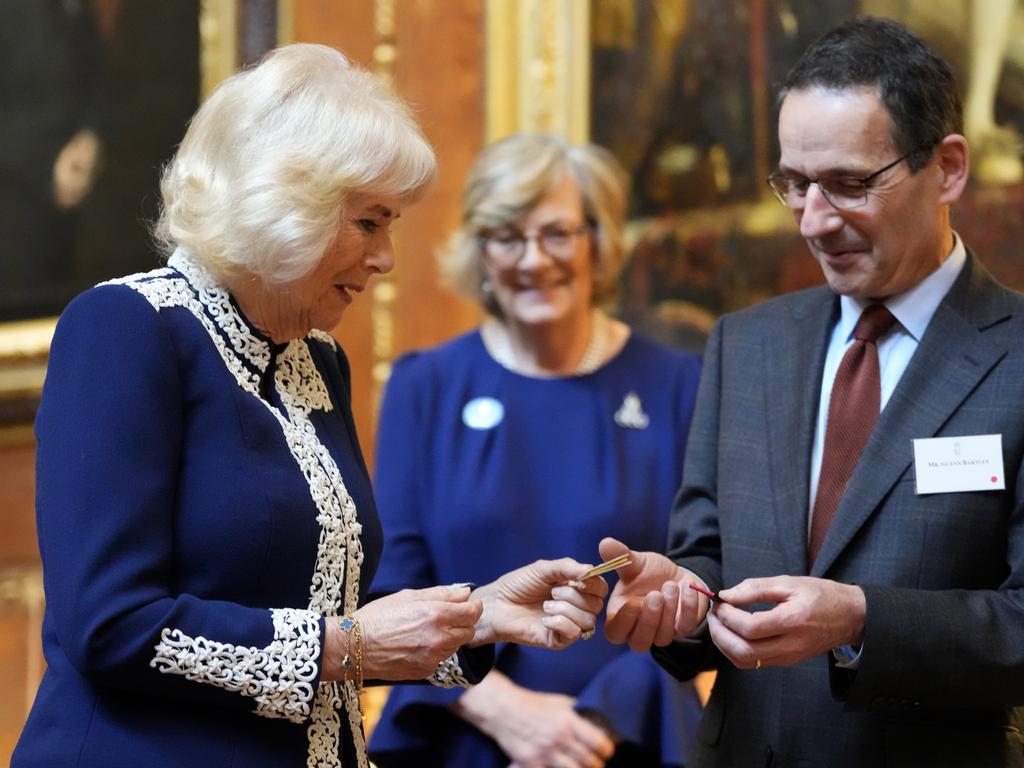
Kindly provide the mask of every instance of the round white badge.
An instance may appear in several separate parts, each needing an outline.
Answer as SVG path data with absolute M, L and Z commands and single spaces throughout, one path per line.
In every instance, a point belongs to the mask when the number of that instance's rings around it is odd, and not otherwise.
M 462 418 L 465 425 L 472 429 L 483 430 L 490 429 L 496 426 L 504 419 L 504 407 L 500 401 L 490 397 L 479 397 L 471 400 L 465 405 L 462 411 Z

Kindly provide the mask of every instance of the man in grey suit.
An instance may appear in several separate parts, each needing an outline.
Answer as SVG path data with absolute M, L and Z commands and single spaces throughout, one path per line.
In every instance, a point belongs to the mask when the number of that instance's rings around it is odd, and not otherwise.
M 859 17 L 834 29 L 809 48 L 783 84 L 779 122 L 780 166 L 768 181 L 794 216 L 829 285 L 781 297 L 720 319 L 710 338 L 681 488 L 672 516 L 668 556 L 635 551 L 609 601 L 606 635 L 641 652 L 651 648 L 661 664 L 681 679 L 714 667 L 717 679 L 698 732 L 693 766 L 823 766 L 1024 766 L 1024 297 L 997 284 L 951 228 L 950 209 L 965 188 L 970 164 L 959 98 L 950 68 L 915 35 L 892 21 Z M 622 543 L 605 538 L 600 553 L 607 558 L 627 550 Z M 886 320 L 865 332 L 869 315 Z M 690 585 L 718 593 L 711 602 Z

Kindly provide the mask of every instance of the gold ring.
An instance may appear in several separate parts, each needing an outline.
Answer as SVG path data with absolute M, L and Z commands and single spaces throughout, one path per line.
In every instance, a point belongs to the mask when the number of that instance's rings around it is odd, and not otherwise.
M 754 670 L 760 670 L 762 666 L 762 662 L 761 659 L 757 659 L 755 665 Z
M 593 628 L 582 631 L 581 636 L 581 640 L 587 640 L 594 636 L 595 632 L 595 628 Z

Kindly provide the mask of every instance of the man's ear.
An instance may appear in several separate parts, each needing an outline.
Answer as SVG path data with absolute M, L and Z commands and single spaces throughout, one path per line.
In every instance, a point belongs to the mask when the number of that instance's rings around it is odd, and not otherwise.
M 965 189 L 969 175 L 970 164 L 969 147 L 965 138 L 959 134 L 950 134 L 940 141 L 937 148 L 941 175 L 940 202 L 944 204 L 952 204 L 957 202 Z

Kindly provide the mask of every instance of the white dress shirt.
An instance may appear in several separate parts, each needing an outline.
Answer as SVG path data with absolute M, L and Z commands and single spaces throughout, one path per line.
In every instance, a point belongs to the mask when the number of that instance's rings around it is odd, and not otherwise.
M 959 275 L 966 260 L 966 251 L 960 238 L 954 234 L 954 246 L 950 254 L 938 269 L 907 292 L 886 299 L 884 303 L 896 320 L 890 331 L 877 341 L 881 383 L 881 411 L 885 407 L 911 359 L 935 312 Z M 841 315 L 831 334 L 823 368 L 821 392 L 812 451 L 809 490 L 809 510 L 813 510 L 819 482 L 831 393 L 835 377 L 842 358 L 853 341 L 853 332 L 862 312 L 870 302 L 841 295 Z M 807 525 L 810 530 L 810 514 Z
M 884 409 L 918 346 L 935 312 L 959 275 L 966 260 L 966 250 L 960 238 L 954 232 L 954 247 L 940 267 L 909 291 L 889 298 L 883 302 L 896 320 L 891 329 L 877 341 L 881 384 L 880 410 Z M 837 371 L 845 352 L 853 342 L 853 332 L 861 314 L 869 302 L 845 296 L 840 296 L 841 316 L 831 333 L 823 369 L 821 392 L 812 451 L 808 510 L 813 511 L 819 482 L 832 388 Z M 839 667 L 857 669 L 861 648 L 847 645 L 832 650 Z M 809 533 L 812 516 L 809 512 L 807 526 Z

